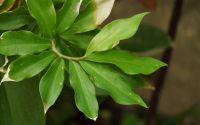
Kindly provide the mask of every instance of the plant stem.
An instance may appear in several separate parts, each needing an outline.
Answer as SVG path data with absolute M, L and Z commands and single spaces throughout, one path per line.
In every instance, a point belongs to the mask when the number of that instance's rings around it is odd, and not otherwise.
M 151 125 L 153 120 L 155 119 L 156 114 L 159 102 L 160 97 L 165 81 L 167 72 L 169 67 L 168 68 L 164 68 L 158 72 L 159 76 L 157 80 L 156 81 L 155 90 L 152 95 L 150 103 L 150 108 L 147 113 L 146 120 L 146 125 Z M 176 37 L 176 34 L 177 30 L 181 15 L 182 8 L 183 6 L 184 0 L 176 0 L 175 3 L 169 27 L 168 33 L 172 40 L 174 41 Z M 164 51 L 162 58 L 162 61 L 170 65 L 173 49 L 173 47 L 171 47 L 167 49 Z
M 55 40 L 51 40 L 52 47 L 52 51 L 57 55 L 62 58 L 68 60 L 72 60 L 77 61 L 82 60 L 86 57 L 85 56 L 79 57 L 72 57 L 64 55 L 57 50 L 56 47 L 56 41 Z

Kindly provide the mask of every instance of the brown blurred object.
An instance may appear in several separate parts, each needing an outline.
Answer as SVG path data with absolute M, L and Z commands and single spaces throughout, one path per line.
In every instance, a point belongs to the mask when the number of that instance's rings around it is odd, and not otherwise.
M 0 13 L 7 12 L 7 11 L 11 11 L 17 8 L 20 3 L 21 0 L 15 0 L 8 2 L 4 0 L 0 0 L 0 5 L 1 9 L 0 7 Z M 4 5 L 5 5 L 5 6 L 4 7 Z
M 151 10 L 155 10 L 157 6 L 157 0 L 138 0 L 146 9 Z
M 2 5 L 4 1 L 5 0 L 0 0 L 0 5 Z

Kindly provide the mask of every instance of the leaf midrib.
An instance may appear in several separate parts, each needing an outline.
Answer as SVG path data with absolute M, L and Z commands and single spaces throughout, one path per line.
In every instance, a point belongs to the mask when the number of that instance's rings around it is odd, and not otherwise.
M 31 70 L 34 66 L 39 64 L 45 60 L 48 60 L 46 59 L 51 58 L 49 57 L 54 55 L 50 54 L 49 55 L 43 58 L 42 58 L 38 61 L 36 62 L 38 63 L 33 63 L 30 65 L 29 66 L 29 67 L 23 70 L 20 71 L 23 72 L 23 73 L 28 70 Z M 27 77 L 26 75 L 25 79 Z M 19 72 L 19 71 L 18 70 L 18 72 Z M 15 72 L 15 74 L 16 74 L 16 73 Z M 28 75 L 29 75 L 29 74 L 28 73 Z
M 92 68 L 94 72 L 96 72 L 96 74 L 97 74 L 103 79 L 109 83 L 113 86 L 120 92 L 127 97 L 132 100 L 132 98 L 128 96 L 127 95 L 127 94 L 116 86 L 114 86 L 116 85 L 111 83 L 113 82 L 111 82 L 107 79 L 102 76 L 104 75 L 102 75 L 97 72 L 96 71 L 95 68 L 94 68 L 88 64 L 88 66 L 89 66 L 91 70 Z M 133 94 L 133 93 L 130 89 L 129 91 Z M 87 65 L 87 64 L 86 63 L 86 65 Z M 127 90 L 128 90 L 128 89 L 127 88 Z
M 81 80 L 80 76 L 78 74 L 78 70 L 76 66 L 74 66 L 74 68 L 76 72 L 76 74 L 78 78 L 83 94 L 84 93 L 83 89 L 84 90 L 83 88 L 87 88 L 85 89 L 88 90 L 87 87 L 82 87 L 84 86 L 80 83 L 82 83 Z M 87 107 L 91 107 L 90 106 L 87 101 L 85 101 L 85 102 L 87 106 Z M 87 97 L 85 96 L 83 96 L 85 100 L 87 100 Z M 90 113 L 91 112 L 93 112 L 89 109 L 91 108 L 88 108 Z M 85 70 L 81 69 L 83 73 L 85 72 L 83 71 Z M 76 64 L 80 66 L 80 68 L 82 67 L 78 64 Z M 87 75 L 86 78 L 87 80 Z M 73 63 L 73 65 L 74 65 L 74 64 Z M 88 80 L 89 80 L 89 79 L 88 78 Z
M 54 89 L 52 87 L 54 86 L 51 86 L 57 83 L 54 81 L 58 78 L 59 70 L 60 70 L 61 62 L 60 61 L 62 60 L 57 60 L 56 64 L 57 63 L 59 63 L 56 67 L 56 71 L 54 75 L 54 77 L 52 81 L 53 84 L 51 84 L 50 88 L 50 92 Z M 48 97 L 49 94 L 46 95 L 48 96 L 46 96 L 48 99 L 49 101 L 49 95 Z

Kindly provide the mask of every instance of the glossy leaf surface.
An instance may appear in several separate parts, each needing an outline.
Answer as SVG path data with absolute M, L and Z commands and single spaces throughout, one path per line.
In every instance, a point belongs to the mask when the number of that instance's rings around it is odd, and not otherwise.
M 89 62 L 85 61 L 80 61 L 81 65 L 84 69 L 90 76 L 94 82 L 97 87 L 104 90 L 108 92 L 109 94 L 117 103 L 127 105 L 136 104 L 140 105 L 144 107 L 147 107 L 141 97 L 133 92 L 131 86 L 126 83 L 126 80 L 123 79 L 119 74 L 119 73 L 107 66 L 106 65 Z
M 88 118 L 95 120 L 98 116 L 98 103 L 96 97 L 94 85 L 92 83 L 85 72 L 80 65 L 76 62 L 70 61 L 69 64 L 70 82 L 71 85 L 74 90 L 75 94 L 75 101 L 77 106 L 79 110 L 85 114 Z
M 35 53 L 40 52 L 51 47 L 51 44 L 49 40 L 44 38 L 41 38 L 38 36 L 29 31 L 7 31 L 9 32 L 4 32 L 1 37 L 0 42 L 0 53 L 7 56 L 18 55 L 24 55 L 31 54 Z
M 127 51 L 117 50 L 111 50 L 109 51 L 102 52 L 96 53 L 94 53 L 87 57 L 86 59 L 91 61 L 103 63 L 110 63 L 115 65 L 120 68 L 120 69 L 126 73 L 131 75 L 140 74 L 146 74 L 144 75 L 150 74 L 155 71 L 161 67 L 166 66 L 166 64 L 160 61 L 150 57 L 140 57 L 136 56 L 131 53 Z
M 44 52 L 39 55 L 29 55 L 21 57 L 12 62 L 9 67 L 8 71 L 8 78 L 15 81 L 19 81 L 23 80 L 27 78 L 30 78 L 36 75 L 46 68 L 55 57 L 55 55 L 51 52 Z M 6 75 L 3 77 L 6 78 Z
M 51 65 L 48 70 L 44 75 L 40 81 L 39 90 L 40 90 L 40 94 L 42 98 L 44 106 L 45 113 L 53 104 L 54 104 L 61 92 L 63 87 L 64 79 L 64 75 L 65 63 L 63 59 L 57 58 Z
M 91 54 L 92 52 L 99 51 L 104 51 L 110 49 L 114 47 L 118 44 L 120 40 L 128 39 L 129 38 L 135 34 L 139 26 L 139 25 L 143 18 L 147 13 L 142 13 L 137 15 L 136 15 L 130 18 L 124 19 L 122 19 L 116 20 L 106 25 L 92 40 L 89 45 L 87 49 L 86 54 L 87 55 Z
M 56 21 L 56 14 L 52 0 L 26 0 L 27 5 L 29 9 L 30 14 L 35 18 L 38 24 L 43 32 L 45 36 L 49 37 L 53 37 L 55 35 Z
M 12 30 L 17 29 L 25 25 L 29 24 L 32 20 L 32 18 L 30 17 L 25 9 L 25 8 L 22 7 L 20 8 L 10 12 L 5 13 L 1 13 L 0 16 L 0 30 Z
M 80 5 L 81 7 L 82 0 L 66 0 L 62 8 L 58 11 L 57 16 L 57 32 L 62 32 L 68 29 L 75 20 L 79 13 Z

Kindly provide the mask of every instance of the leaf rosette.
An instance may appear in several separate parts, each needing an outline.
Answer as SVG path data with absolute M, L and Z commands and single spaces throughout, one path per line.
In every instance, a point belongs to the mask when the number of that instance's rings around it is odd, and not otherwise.
M 136 87 L 144 87 L 144 80 L 139 76 L 140 74 L 147 75 L 152 73 L 161 67 L 166 66 L 166 64 L 158 60 L 148 57 L 140 57 L 135 55 L 130 52 L 117 49 L 116 48 L 120 41 L 127 39 L 135 35 L 144 16 L 148 14 L 147 12 L 135 15 L 129 18 L 116 20 L 111 22 L 100 29 L 98 27 L 109 15 L 112 9 L 115 0 L 71 0 L 61 1 L 62 7 L 54 5 L 59 1 L 45 0 L 26 0 L 26 5 L 21 4 L 18 9 L 0 14 L 0 30 L 4 31 L 1 36 L 0 43 L 0 54 L 16 59 L 8 63 L 7 71 L 4 76 L 1 82 L 10 81 L 19 82 L 37 75 L 42 75 L 39 85 L 39 90 L 44 106 L 45 113 L 55 102 L 59 96 L 64 86 L 65 75 L 69 75 L 69 81 L 74 93 L 76 105 L 80 111 L 84 113 L 86 117 L 95 120 L 98 116 L 98 102 L 96 97 L 97 93 L 95 87 L 96 87 L 105 91 L 119 104 L 129 105 L 136 104 L 147 108 L 147 106 L 141 97 L 133 91 Z M 18 20 L 6 22 L 5 18 L 8 19 L 16 19 Z

